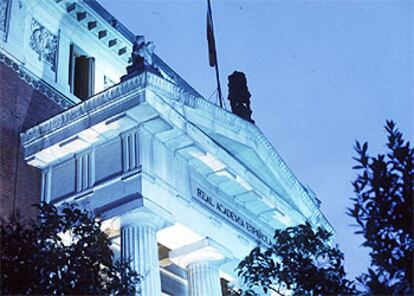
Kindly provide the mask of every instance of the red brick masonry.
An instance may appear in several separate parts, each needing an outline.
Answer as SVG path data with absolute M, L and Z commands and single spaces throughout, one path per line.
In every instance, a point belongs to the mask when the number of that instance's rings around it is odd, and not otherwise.
M 12 213 L 14 204 L 17 210 L 24 216 L 31 216 L 34 212 L 31 205 L 40 201 L 41 174 L 39 170 L 26 164 L 23 158 L 22 151 L 19 142 L 19 129 L 23 131 L 40 123 L 62 111 L 62 107 L 58 105 L 33 88 L 24 81 L 19 78 L 18 74 L 4 64 L 0 63 L 0 217 L 6 217 Z

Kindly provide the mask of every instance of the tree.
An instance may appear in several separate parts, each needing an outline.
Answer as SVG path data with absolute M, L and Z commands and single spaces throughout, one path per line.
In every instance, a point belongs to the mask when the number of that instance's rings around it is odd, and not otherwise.
M 283 230 L 276 230 L 273 238 L 272 245 L 264 249 L 257 247 L 251 251 L 249 255 L 241 261 L 237 268 L 238 274 L 249 289 L 243 293 L 249 295 L 255 295 L 255 292 L 262 292 L 266 293 L 271 290 L 283 295 L 291 292 L 295 295 L 350 295 L 355 294 L 354 284 L 345 278 L 345 273 L 343 265 L 343 254 L 337 247 L 333 247 L 329 244 L 332 234 L 319 226 L 315 231 L 311 224 L 307 223 L 293 227 L 289 227 Z
M 414 151 L 409 142 L 404 140 L 402 134 L 396 127 L 394 121 L 387 121 L 385 127 L 387 134 L 388 141 L 386 146 L 389 150 L 384 154 L 380 154 L 373 158 L 367 154 L 368 144 L 356 142 L 355 148 L 358 156 L 354 158 L 358 163 L 354 168 L 359 172 L 353 184 L 356 197 L 352 199 L 354 203 L 353 207 L 349 209 L 349 214 L 355 218 L 359 229 L 356 233 L 363 235 L 365 240 L 363 246 L 370 248 L 371 263 L 372 267 L 357 280 L 367 288 L 366 294 L 413 295 L 413 268 L 414 234 L 413 225 Z
M 30 294 L 43 295 L 47 294 L 70 295 L 114 295 L 133 294 L 140 281 L 140 276 L 134 271 L 129 268 L 128 264 L 116 262 L 113 258 L 113 253 L 110 248 L 111 242 L 107 235 L 101 231 L 101 222 L 96 219 L 88 212 L 73 205 L 66 205 L 60 210 L 49 204 L 40 204 L 39 208 L 38 220 L 25 223 L 18 217 L 12 217 L 8 220 L 2 220 L 0 224 L 1 256 L 1 275 L 0 294 Z

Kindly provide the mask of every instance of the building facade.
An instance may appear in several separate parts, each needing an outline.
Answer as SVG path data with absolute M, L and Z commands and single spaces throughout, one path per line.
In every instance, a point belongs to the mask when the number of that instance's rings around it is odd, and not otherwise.
M 152 51 L 152 44 L 136 37 L 94 0 L 0 0 L 0 14 L 1 184 L 1 215 L 5 216 L 17 210 L 30 217 L 29 204 L 45 201 L 58 205 L 67 202 L 74 202 L 89 209 L 104 220 L 104 228 L 113 240 L 116 254 L 132 260 L 131 265 L 143 276 L 141 295 L 223 295 L 222 283 L 238 284 L 234 269 L 242 258 L 256 245 L 268 245 L 275 229 L 294 225 L 307 221 L 334 231 L 321 212 L 315 194 L 299 182 L 257 126 L 206 100 Z

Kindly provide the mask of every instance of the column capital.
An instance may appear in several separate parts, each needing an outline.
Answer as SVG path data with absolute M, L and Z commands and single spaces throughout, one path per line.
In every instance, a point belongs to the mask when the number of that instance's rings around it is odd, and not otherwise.
M 208 237 L 188 245 L 183 246 L 177 249 L 173 250 L 169 252 L 169 256 L 170 260 L 181 267 L 186 268 L 193 264 L 200 263 L 206 263 L 215 264 L 218 266 L 225 262 L 228 259 L 232 258 L 231 252 L 223 246 L 217 243 Z
M 232 257 L 230 252 L 224 247 L 209 238 L 205 238 L 201 240 L 174 250 L 169 253 L 170 260 L 176 264 L 187 269 L 187 276 L 190 296 L 198 296 L 202 295 L 217 296 L 222 295 L 221 291 L 219 269 L 220 265 L 224 263 L 228 259 Z
M 144 208 L 141 208 L 136 210 L 125 213 L 120 216 L 121 227 L 132 226 L 146 226 L 152 228 L 156 231 L 165 227 L 169 225 L 169 221 L 161 216 L 154 213 Z
M 147 208 L 142 207 L 142 208 L 137 209 L 125 213 L 120 216 L 121 227 L 134 226 L 146 226 L 152 228 L 156 231 L 165 227 L 171 224 L 171 221 L 163 215 L 159 213 L 155 213 Z

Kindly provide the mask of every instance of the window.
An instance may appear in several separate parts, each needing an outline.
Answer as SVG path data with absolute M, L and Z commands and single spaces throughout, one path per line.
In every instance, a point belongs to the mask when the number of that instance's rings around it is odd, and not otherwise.
M 84 100 L 94 95 L 95 91 L 95 61 L 94 57 L 89 56 L 74 44 L 71 44 L 70 49 L 69 76 L 69 80 L 70 90 L 74 95 L 83 100 Z

